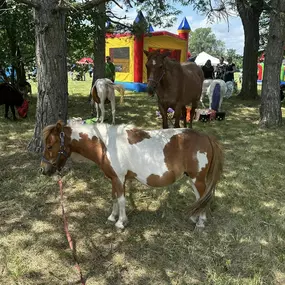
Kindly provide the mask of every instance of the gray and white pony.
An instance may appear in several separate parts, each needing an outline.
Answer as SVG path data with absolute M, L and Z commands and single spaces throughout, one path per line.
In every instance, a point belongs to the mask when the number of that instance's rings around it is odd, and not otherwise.
M 207 95 L 209 99 L 209 108 L 212 109 L 218 109 L 215 111 L 221 111 L 221 105 L 224 97 L 229 98 L 232 94 L 233 89 L 233 85 L 232 82 L 227 82 L 227 84 L 224 80 L 218 79 L 205 79 L 203 83 L 202 94 L 200 100 L 200 101 L 204 109 L 206 107 L 205 106 L 203 102 L 205 95 Z M 218 107 L 213 108 L 212 103 L 213 105 L 213 100 L 214 92 L 220 92 L 220 98 L 218 103 Z
M 109 101 L 111 105 L 112 117 L 112 124 L 115 124 L 115 89 L 119 92 L 121 96 L 120 103 L 123 103 L 123 97 L 125 93 L 125 90 L 122 85 L 117 84 L 113 83 L 110 79 L 106 78 L 101 78 L 103 79 L 97 79 L 94 84 L 91 90 L 92 97 L 91 104 L 92 106 L 96 108 L 97 120 L 99 120 L 99 108 L 100 106 L 101 113 L 101 117 L 100 122 L 103 123 L 105 118 L 105 103 L 109 103 Z

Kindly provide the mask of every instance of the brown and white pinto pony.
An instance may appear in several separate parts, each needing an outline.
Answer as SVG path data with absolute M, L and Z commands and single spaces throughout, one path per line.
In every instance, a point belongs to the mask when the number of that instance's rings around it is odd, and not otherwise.
M 111 180 L 112 186 L 113 210 L 108 220 L 116 222 L 115 227 L 123 229 L 127 221 L 125 206 L 125 183 L 127 179 L 136 179 L 146 185 L 153 187 L 160 187 L 169 185 L 186 175 L 188 176 L 196 196 L 196 202 L 191 208 L 191 219 L 195 222 L 197 227 L 203 227 L 206 219 L 206 207 L 214 194 L 215 188 L 222 172 L 223 160 L 223 153 L 219 144 L 214 138 L 190 129 L 177 129 L 143 130 L 125 125 L 112 125 L 104 124 L 84 125 L 76 123 L 66 126 L 59 120 L 57 124 L 48 126 L 43 130 L 43 140 L 45 146 L 41 163 L 41 172 L 47 176 L 61 170 L 72 153 L 76 153 L 96 163 L 107 177 Z
M 180 63 L 176 61 L 172 60 L 168 57 L 169 53 L 167 52 L 161 54 L 159 51 L 150 52 L 144 51 L 147 57 L 147 63 L 146 63 L 148 82 L 148 93 L 151 95 L 156 93 L 158 98 L 158 105 L 163 121 L 163 128 L 168 128 L 167 113 L 168 108 L 172 108 L 175 112 L 174 114 L 175 120 L 175 129 L 180 127 L 180 121 L 181 113 L 184 120 L 184 127 L 186 127 L 186 105 L 190 105 L 192 106 L 190 114 L 190 126 L 192 129 L 192 121 L 201 96 L 204 77 L 203 71 L 196 63 L 190 62 Z

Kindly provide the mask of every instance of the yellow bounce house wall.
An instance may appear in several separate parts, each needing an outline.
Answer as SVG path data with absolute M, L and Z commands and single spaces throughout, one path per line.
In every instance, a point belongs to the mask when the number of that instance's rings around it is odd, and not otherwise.
M 116 76 L 115 80 L 123 82 L 134 82 L 134 36 L 125 36 L 127 37 L 110 38 L 106 38 L 106 47 L 105 52 L 107 57 L 112 51 L 112 49 L 117 49 L 128 48 L 129 52 L 128 58 L 116 58 L 116 56 L 113 56 L 113 60 L 114 64 L 122 68 L 122 72 L 116 72 Z M 181 54 L 180 61 L 182 62 L 186 61 L 186 41 L 181 39 L 165 35 L 159 36 L 144 37 L 144 50 L 149 50 L 149 48 L 158 49 L 181 50 Z M 143 82 L 146 83 L 147 81 L 147 76 L 145 64 L 146 64 L 147 57 L 144 54 L 143 73 Z
M 128 82 L 133 82 L 134 80 L 134 59 L 133 61 L 134 55 L 134 37 L 132 36 L 125 36 L 127 37 L 113 38 L 106 38 L 106 45 L 105 50 L 106 56 L 109 55 L 113 48 L 114 49 L 129 48 L 129 57 L 127 58 L 118 58 L 114 57 L 113 60 L 114 64 L 122 67 L 122 72 L 116 72 L 116 76 L 115 80 L 117 81 Z
M 145 37 L 144 42 L 144 50 L 149 50 L 149 48 L 158 49 L 180 50 L 181 50 L 181 53 L 180 62 L 184 62 L 188 59 L 186 57 L 187 53 L 186 48 L 187 50 L 187 44 L 184 40 L 165 35 L 163 35 L 159 36 Z M 147 73 L 145 65 L 147 60 L 146 54 L 145 56 L 144 54 L 143 73 L 143 82 L 146 83 L 147 81 Z

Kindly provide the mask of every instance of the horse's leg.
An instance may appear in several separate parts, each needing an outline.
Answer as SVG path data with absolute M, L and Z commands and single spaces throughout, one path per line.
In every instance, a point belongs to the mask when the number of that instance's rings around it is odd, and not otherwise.
M 15 110 L 14 105 L 10 105 L 10 108 L 12 112 L 13 118 L 13 120 L 17 120 L 15 113 Z
M 9 119 L 8 114 L 9 109 L 9 105 L 7 104 L 5 104 L 5 113 L 4 117 L 7 119 Z
M 168 124 L 167 111 L 167 107 L 165 107 L 160 104 L 158 104 L 160 113 L 161 113 L 162 118 L 163 122 L 163 129 L 167 129 L 168 128 Z
M 94 102 L 96 110 L 96 116 L 98 122 L 99 119 L 99 107 L 98 103 Z
M 197 201 L 204 195 L 206 188 L 205 179 L 195 178 L 197 179 L 192 179 L 192 187 L 194 191 L 196 197 L 196 201 Z M 205 227 L 204 223 L 206 220 L 206 210 L 204 209 L 202 209 L 198 215 L 193 215 L 189 218 L 195 223 L 196 223 L 196 227 L 200 228 L 204 228 Z
M 100 103 L 101 115 L 101 121 L 99 122 L 103 123 L 104 122 L 105 114 L 105 109 L 104 102 L 102 102 Z
M 109 215 L 108 220 L 112 222 L 116 222 L 116 217 L 118 216 L 119 212 L 118 200 L 117 199 L 116 190 L 112 182 L 112 191 L 113 207 L 112 212 L 110 216 Z
M 205 94 L 204 89 L 201 94 L 200 101 L 203 108 L 205 108 L 205 103 L 204 105 L 203 101 Z
M 124 229 L 124 224 L 126 224 L 128 220 L 126 215 L 125 204 L 126 206 L 126 201 L 124 193 L 125 193 L 123 185 L 118 177 L 114 177 L 113 179 L 112 177 L 112 188 L 114 192 L 117 196 L 118 205 L 119 213 L 119 218 L 115 225 L 117 228 Z
M 211 109 L 212 105 L 212 101 L 214 88 L 210 88 L 208 93 L 209 105 L 209 109 Z
M 111 214 L 108 218 L 108 220 L 114 222 L 116 221 L 116 218 L 119 214 L 119 218 L 115 225 L 117 228 L 124 229 L 124 225 L 126 224 L 128 219 L 127 219 L 125 207 L 126 201 L 124 193 L 125 193 L 123 185 L 118 177 L 114 177 L 113 179 L 112 177 L 112 191 L 113 205 L 113 209 Z
M 125 195 L 122 193 L 120 197 L 118 197 L 119 213 L 119 218 L 115 225 L 116 227 L 120 229 L 124 229 L 124 225 L 126 224 L 128 220 L 126 214 L 125 205 L 126 207 L 126 202 Z
M 190 128 L 192 128 L 193 119 L 195 114 L 195 111 L 197 107 L 197 102 L 195 101 L 196 102 L 192 102 L 192 104 L 190 114 Z
M 180 128 L 180 124 L 181 112 L 182 108 L 185 108 L 185 116 L 186 114 L 186 108 L 184 105 L 181 109 L 181 106 L 176 105 L 178 106 L 175 107 L 174 114 L 175 119 L 174 128 Z M 185 118 L 185 128 L 186 126 L 186 116 Z
M 175 117 L 175 121 L 174 128 L 180 128 L 180 124 L 181 112 L 181 107 L 176 106 L 174 115 Z
M 186 128 L 187 125 L 186 124 L 187 111 L 186 106 L 183 106 L 181 111 L 183 119 L 184 124 L 184 128 Z
M 113 99 L 110 100 L 111 104 L 112 116 L 112 124 L 115 124 L 115 112 L 116 114 L 115 105 L 115 94 L 113 98 Z

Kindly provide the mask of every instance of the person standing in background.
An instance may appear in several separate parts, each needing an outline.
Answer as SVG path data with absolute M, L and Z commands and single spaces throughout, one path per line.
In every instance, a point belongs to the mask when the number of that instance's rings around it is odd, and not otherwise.
M 111 60 L 110 56 L 106 56 L 105 73 L 105 77 L 109 79 L 113 82 L 115 81 L 115 66 Z
M 225 82 L 231 81 L 232 83 L 234 80 L 234 72 L 236 71 L 236 67 L 234 63 L 232 62 L 232 58 L 230 58 L 232 57 L 228 58 L 228 64 L 226 65 L 225 74 Z
M 211 63 L 211 60 L 207 60 L 205 64 L 202 68 L 204 75 L 204 79 L 214 79 L 214 68 Z
M 216 70 L 216 79 L 220 79 L 224 80 L 225 73 L 226 69 L 226 64 L 224 62 L 224 57 L 221 57 L 220 59 L 220 63 L 217 65 Z
M 232 59 L 230 56 L 228 59 L 228 63 L 226 66 L 224 79 L 226 83 L 227 87 L 227 91 L 225 97 L 228 98 L 232 96 L 234 89 L 235 82 L 234 81 L 234 74 L 236 70 L 236 66 L 235 65 L 232 61 Z

